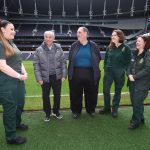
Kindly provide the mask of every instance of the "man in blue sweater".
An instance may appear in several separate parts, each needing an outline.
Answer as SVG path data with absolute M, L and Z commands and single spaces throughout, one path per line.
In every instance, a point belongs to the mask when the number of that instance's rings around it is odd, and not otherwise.
M 78 40 L 74 43 L 72 44 L 70 49 L 69 52 L 69 57 L 68 76 L 69 80 L 70 96 L 71 110 L 73 114 L 73 118 L 77 118 L 80 116 L 82 109 L 82 105 L 83 93 L 84 93 L 86 112 L 91 116 L 95 116 L 95 108 L 97 104 L 98 88 L 100 77 L 100 72 L 99 65 L 101 58 L 99 48 L 97 44 L 87 39 L 89 33 L 87 28 L 85 27 L 79 27 L 77 31 L 77 36 Z

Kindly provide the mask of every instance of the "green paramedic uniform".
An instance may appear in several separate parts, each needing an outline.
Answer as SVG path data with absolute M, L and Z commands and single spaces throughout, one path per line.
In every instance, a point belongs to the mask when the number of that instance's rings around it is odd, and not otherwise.
M 13 78 L 0 71 L 0 104 L 2 105 L 3 109 L 3 121 L 5 129 L 6 139 L 6 140 L 10 140 L 16 138 L 16 127 L 20 125 L 21 121 L 21 114 L 23 110 L 24 105 L 25 89 L 24 82 L 16 78 Z M 0 40 L 0 59 L 2 60 L 6 60 L 7 65 L 19 73 L 21 73 L 21 64 L 22 66 L 21 59 L 21 53 L 12 41 L 10 44 L 14 47 L 15 51 L 15 54 L 12 56 L 7 58 L 5 55 L 5 52 L 4 47 L 2 42 Z
M 119 46 L 111 49 L 108 48 L 106 51 L 104 62 L 104 74 L 103 85 L 104 103 L 104 109 L 106 110 L 110 110 L 110 98 L 111 100 L 110 92 L 111 86 L 114 81 L 115 88 L 115 92 L 112 103 L 112 110 L 113 112 L 117 112 L 119 106 L 121 95 L 121 91 L 125 81 L 125 73 L 130 61 L 131 55 L 131 51 L 129 47 L 123 43 Z
M 133 113 L 131 121 L 135 126 L 138 126 L 143 120 L 144 122 L 144 101 L 148 94 L 148 90 L 150 89 L 150 50 L 146 50 L 148 51 L 141 53 L 143 54 L 138 55 L 138 51 L 136 51 L 133 53 L 133 57 L 132 57 L 130 65 L 128 69 L 128 75 L 132 74 L 135 81 L 134 82 L 130 81 L 128 82 L 130 94 L 131 102 L 133 106 Z

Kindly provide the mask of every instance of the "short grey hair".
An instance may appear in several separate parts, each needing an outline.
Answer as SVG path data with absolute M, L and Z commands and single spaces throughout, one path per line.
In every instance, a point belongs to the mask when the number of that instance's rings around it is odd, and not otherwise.
M 44 36 L 48 34 L 54 37 L 55 39 L 55 34 L 53 30 L 48 30 L 50 31 L 45 31 L 44 34 Z

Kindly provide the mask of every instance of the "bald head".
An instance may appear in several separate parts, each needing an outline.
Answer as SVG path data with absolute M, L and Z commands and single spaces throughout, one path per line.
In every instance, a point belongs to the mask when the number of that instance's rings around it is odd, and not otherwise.
M 52 31 L 45 31 L 44 34 L 44 40 L 45 44 L 49 47 L 53 44 L 55 37 L 55 33 Z
M 82 31 L 86 33 L 88 38 L 89 32 L 89 31 L 86 27 L 82 26 L 78 28 L 78 31 Z
M 87 42 L 88 35 L 89 33 L 87 28 L 83 26 L 84 27 L 79 27 L 77 31 L 77 37 L 79 42 L 80 40 L 80 44 L 81 42 L 82 44 Z

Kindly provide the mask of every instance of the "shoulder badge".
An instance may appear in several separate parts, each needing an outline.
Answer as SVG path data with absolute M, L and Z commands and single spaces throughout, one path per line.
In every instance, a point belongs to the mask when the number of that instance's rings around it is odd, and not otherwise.
M 125 47 L 123 47 L 122 50 L 123 53 L 125 51 Z
M 142 57 L 139 62 L 140 64 L 143 63 L 143 62 L 144 61 Z

